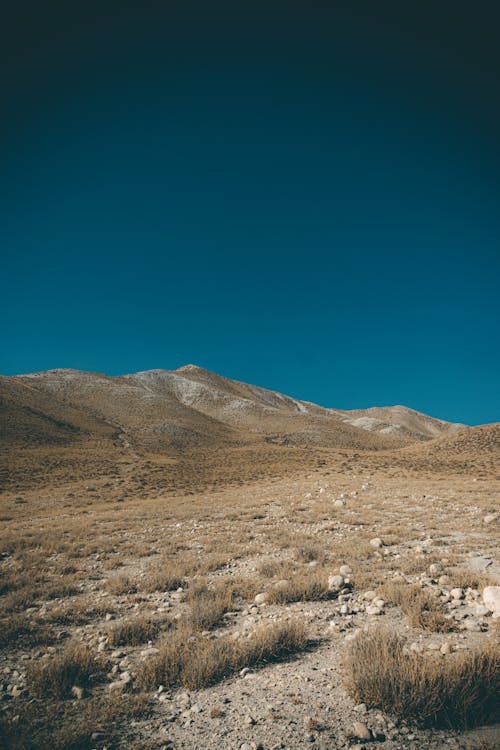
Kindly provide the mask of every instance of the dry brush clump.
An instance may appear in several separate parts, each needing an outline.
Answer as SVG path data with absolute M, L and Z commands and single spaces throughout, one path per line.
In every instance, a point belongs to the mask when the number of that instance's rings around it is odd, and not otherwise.
M 236 640 L 226 637 L 213 640 L 199 635 L 185 623 L 181 623 L 176 629 L 170 632 L 159 646 L 160 652 L 147 660 L 138 672 L 137 682 L 140 687 L 146 690 L 155 689 L 160 684 L 171 687 L 180 686 L 193 690 L 202 688 L 215 683 L 246 667 L 250 667 L 281 660 L 305 648 L 308 641 L 304 624 L 291 620 L 286 622 L 261 625 L 249 638 L 240 638 Z
M 454 623 L 446 617 L 444 611 L 436 598 L 431 592 L 423 590 L 419 585 L 394 584 L 388 583 L 379 588 L 379 594 L 388 601 L 400 607 L 402 611 L 408 618 L 408 622 L 411 626 L 434 632 L 444 633 L 453 631 L 455 627 Z
M 235 592 L 229 582 L 223 580 L 216 585 L 211 589 L 204 583 L 195 583 L 188 591 L 187 596 L 187 600 L 190 606 L 190 610 L 183 618 L 188 626 L 196 630 L 208 630 L 220 624 L 224 615 L 233 608 Z
M 487 644 L 472 651 L 456 653 L 445 658 L 439 658 L 417 655 L 406 648 L 405 640 L 393 632 L 381 628 L 376 630 L 360 633 L 349 645 L 345 663 L 347 674 L 347 689 L 354 699 L 406 719 L 413 720 L 422 725 L 452 728 L 463 728 L 484 723 L 493 723 L 500 720 L 500 648 L 492 644 Z
M 123 646 L 128 645 L 133 646 L 137 646 L 147 642 L 147 641 L 156 639 L 163 629 L 169 626 L 170 621 L 166 620 L 155 620 L 144 616 L 140 616 L 135 618 L 122 621 L 111 626 L 108 631 L 108 644 L 112 647 Z
M 34 661 L 27 669 L 27 683 L 30 692 L 34 697 L 48 699 L 64 699 L 70 697 L 72 686 L 86 688 L 103 679 L 107 666 L 103 661 L 97 661 L 93 652 L 87 647 L 77 643 L 71 643 L 52 658 Z
M 123 740 L 124 728 L 132 721 L 147 718 L 152 711 L 148 696 L 141 694 L 115 694 L 111 697 L 97 697 L 78 701 L 50 702 L 32 701 L 27 705 L 16 707 L 15 713 L 5 712 L 0 718 L 0 732 L 1 746 L 3 750 L 87 750 L 96 746 L 96 740 L 91 737 L 97 728 L 106 738 L 107 747 L 116 747 Z
M 329 598 L 331 592 L 328 583 L 328 573 L 322 570 L 312 569 L 309 571 L 295 574 L 291 580 L 284 579 L 267 592 L 268 596 L 267 602 L 275 604 L 284 604 L 301 601 L 311 601 Z

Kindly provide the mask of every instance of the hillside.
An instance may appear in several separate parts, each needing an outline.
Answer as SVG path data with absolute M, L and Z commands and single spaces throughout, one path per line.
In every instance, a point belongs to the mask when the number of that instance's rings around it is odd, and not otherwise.
M 70 479 L 75 476 L 119 475 L 126 464 L 142 487 L 155 472 L 163 487 L 175 489 L 209 485 L 273 475 L 324 462 L 332 450 L 344 454 L 394 451 L 434 436 L 451 434 L 460 427 L 402 407 L 390 407 L 359 411 L 338 410 L 295 399 L 274 391 L 226 378 L 193 365 L 187 365 L 174 371 L 158 369 L 115 377 L 69 369 L 59 369 L 0 379 L 0 405 L 2 416 L 0 447 L 2 458 L 1 481 L 9 486 L 23 486 L 27 483 Z M 144 461 L 152 461 L 155 468 L 144 468 Z

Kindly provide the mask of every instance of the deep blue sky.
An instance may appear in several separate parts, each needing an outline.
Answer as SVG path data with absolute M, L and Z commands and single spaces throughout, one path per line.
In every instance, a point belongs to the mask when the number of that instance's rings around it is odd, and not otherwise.
M 444 418 L 471 423 L 500 421 L 500 107 L 497 3 L 473 3 L 462 11 L 456 3 L 231 2 L 76 2 L 16 3 L 1 30 L 2 108 L 0 146 L 1 374 L 12 374 L 64 366 L 114 374 L 194 362 L 217 372 L 329 406 L 351 408 L 402 403 Z

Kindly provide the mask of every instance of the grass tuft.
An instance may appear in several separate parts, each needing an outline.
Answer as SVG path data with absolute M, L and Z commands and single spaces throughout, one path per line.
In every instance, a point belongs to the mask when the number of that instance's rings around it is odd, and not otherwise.
M 137 677 L 137 682 L 142 689 L 151 690 L 162 684 L 170 687 L 181 686 L 191 690 L 200 689 L 217 682 L 244 668 L 281 660 L 307 647 L 307 635 L 303 624 L 297 621 L 286 622 L 261 625 L 250 638 L 242 638 L 235 640 L 226 637 L 213 640 L 201 637 L 185 624 L 181 624 L 178 628 L 167 635 L 160 646 L 160 653 L 148 659 L 139 671 Z
M 451 655 L 444 659 L 422 657 L 405 650 L 405 640 L 384 628 L 368 632 L 363 632 L 349 645 L 346 661 L 348 691 L 355 700 L 394 714 L 401 718 L 413 720 L 422 725 L 452 728 L 465 728 L 484 723 L 493 723 L 500 720 L 500 649 L 490 644 L 469 652 L 463 652 Z

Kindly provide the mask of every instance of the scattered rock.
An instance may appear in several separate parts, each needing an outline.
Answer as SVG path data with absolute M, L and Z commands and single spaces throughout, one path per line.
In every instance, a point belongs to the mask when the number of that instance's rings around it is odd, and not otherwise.
M 483 592 L 483 598 L 484 606 L 489 608 L 487 609 L 494 614 L 500 613 L 500 586 L 486 586 Z
M 262 592 L 258 594 L 257 594 L 254 599 L 255 604 L 260 605 L 267 603 L 269 596 L 267 592 Z
M 335 575 L 333 576 L 329 576 L 328 581 L 328 587 L 331 592 L 336 592 L 341 590 L 344 585 L 345 581 L 344 577 L 341 575 Z
M 353 733 L 356 738 L 362 740 L 371 740 L 372 738 L 371 732 L 365 724 L 361 722 L 353 722 Z
M 372 547 L 377 548 L 379 548 L 383 547 L 383 541 L 379 538 L 378 537 L 370 540 L 369 543 Z

